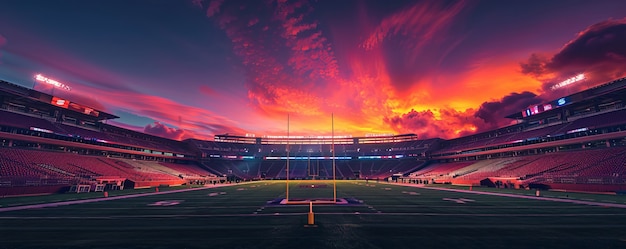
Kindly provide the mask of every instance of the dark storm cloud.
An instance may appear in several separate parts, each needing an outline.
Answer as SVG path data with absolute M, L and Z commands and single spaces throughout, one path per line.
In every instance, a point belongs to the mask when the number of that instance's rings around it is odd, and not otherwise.
M 586 30 L 580 33 L 576 39 L 568 43 L 559 53 L 555 55 L 547 66 L 550 69 L 556 71 L 574 66 L 585 67 L 593 63 L 602 63 L 607 61 L 612 62 L 624 62 L 626 59 L 626 18 L 619 20 L 611 20 L 599 23 L 591 26 Z
M 539 77 L 547 72 L 546 71 L 545 65 L 548 61 L 547 57 L 539 54 L 533 53 L 528 60 L 528 61 L 520 63 L 521 69 L 522 69 L 522 73 L 530 75 L 535 77 Z
M 450 108 L 443 108 L 435 110 L 430 109 L 422 111 L 412 110 L 404 114 L 384 118 L 384 123 L 390 126 L 391 129 L 398 131 L 409 132 L 417 134 L 421 138 L 452 138 L 474 134 L 509 125 L 514 121 L 505 117 L 509 115 L 520 111 L 532 105 L 543 103 L 544 101 L 541 97 L 531 92 L 523 92 L 521 93 L 512 93 L 498 100 L 483 102 L 478 109 L 468 109 L 464 111 L 460 111 Z M 434 114 L 436 110 L 439 115 Z
M 542 103 L 543 101 L 540 97 L 533 93 L 528 91 L 520 93 L 512 93 L 497 101 L 490 101 L 482 103 L 474 115 L 475 117 L 480 119 L 484 122 L 484 126 L 478 127 L 478 130 L 482 131 L 499 127 L 510 124 L 511 120 L 504 118 L 504 117 L 527 108 L 529 106 Z
M 567 43 L 560 51 L 549 58 L 534 54 L 525 62 L 521 64 L 522 72 L 526 74 L 534 76 L 541 79 L 551 75 L 555 76 L 543 84 L 544 91 L 548 91 L 553 85 L 559 82 L 581 73 L 585 73 L 587 79 L 585 84 L 572 85 L 571 91 L 578 91 L 584 88 L 626 76 L 626 32 L 626 18 L 621 19 L 605 21 L 592 25 L 578 34 L 576 38 Z

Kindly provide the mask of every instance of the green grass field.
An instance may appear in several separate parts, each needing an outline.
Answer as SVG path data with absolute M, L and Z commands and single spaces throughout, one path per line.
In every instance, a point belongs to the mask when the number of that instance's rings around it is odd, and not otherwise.
M 316 227 L 306 227 L 308 205 L 275 205 L 272 201 L 285 197 L 285 181 L 265 181 L 175 193 L 162 192 L 153 195 L 87 203 L 52 207 L 0 212 L 0 248 L 465 248 L 626 248 L 626 209 L 570 203 L 476 194 L 481 188 L 474 189 L 473 194 L 360 181 L 337 181 L 338 198 L 349 198 L 358 202 L 347 205 L 314 205 Z M 332 181 L 313 183 L 327 187 L 305 188 L 299 186 L 312 184 L 305 181 L 291 181 L 290 198 L 332 198 Z M 544 193 L 559 199 L 576 199 L 625 204 L 626 197 L 585 194 L 571 196 L 561 193 Z M 3 198 L 0 203 L 4 207 L 45 202 L 38 198 L 53 202 L 71 197 L 70 194 L 41 197 Z M 526 195 L 531 195 L 530 191 L 501 190 Z M 88 198 L 98 197 L 92 193 Z

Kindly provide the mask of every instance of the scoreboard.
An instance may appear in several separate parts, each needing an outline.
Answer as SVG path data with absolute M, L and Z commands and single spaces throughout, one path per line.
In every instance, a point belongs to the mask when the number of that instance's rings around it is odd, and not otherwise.
M 54 96 L 53 96 L 51 101 L 50 103 L 55 106 L 61 107 L 66 109 L 71 110 L 95 117 L 98 117 L 100 113 L 92 108 L 72 102 L 68 100 Z

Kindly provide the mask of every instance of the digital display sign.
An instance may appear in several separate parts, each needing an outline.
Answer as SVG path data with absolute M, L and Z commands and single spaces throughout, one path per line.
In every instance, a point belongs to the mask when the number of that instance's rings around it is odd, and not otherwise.
M 545 111 L 547 111 L 552 109 L 552 105 L 550 104 L 547 104 L 543 105 L 544 112 Z
M 88 115 L 96 117 L 100 116 L 99 115 L 99 111 L 97 111 L 92 108 L 87 107 L 79 104 L 73 103 L 69 103 L 68 109 L 82 113 Z
M 65 99 L 54 96 L 53 96 L 51 101 L 50 103 L 55 106 L 61 107 L 88 115 L 96 117 L 99 117 L 100 113 L 100 112 L 89 107 L 75 103 Z
M 526 117 L 540 113 L 544 111 L 544 106 L 542 105 L 536 105 L 528 108 L 524 111 L 522 113 L 523 117 Z
M 568 104 L 572 102 L 571 101 L 568 97 L 563 97 L 549 103 L 538 105 L 528 107 L 526 110 L 522 111 L 522 117 L 526 117 L 534 115 L 560 107 Z
M 65 108 L 68 108 L 70 103 L 70 101 L 57 97 L 53 97 L 51 101 L 51 105 L 52 103 L 53 105 Z

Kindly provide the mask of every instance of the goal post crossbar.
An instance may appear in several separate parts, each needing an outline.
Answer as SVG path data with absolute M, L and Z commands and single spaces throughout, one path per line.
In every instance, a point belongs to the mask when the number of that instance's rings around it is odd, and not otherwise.
M 332 178 L 333 192 L 332 203 L 336 203 L 337 201 L 336 175 L 336 171 L 334 135 L 334 112 L 331 116 L 331 146 L 332 158 L 331 156 L 332 162 Z M 286 155 L 287 153 L 286 162 L 286 197 L 285 199 L 288 204 L 290 201 L 290 164 L 289 160 L 290 156 L 290 118 L 288 113 L 287 118 L 287 136 Z M 307 173 L 309 173 L 310 161 L 307 167 Z M 317 176 L 319 176 L 319 164 L 317 167 Z

